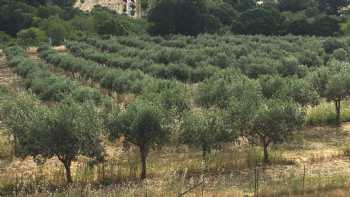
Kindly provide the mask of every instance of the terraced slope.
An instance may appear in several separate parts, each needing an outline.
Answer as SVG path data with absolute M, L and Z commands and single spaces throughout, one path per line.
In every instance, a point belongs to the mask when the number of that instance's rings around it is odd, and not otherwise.
M 6 57 L 2 50 L 0 48 L 0 86 L 8 86 L 14 82 L 19 80 L 16 79 L 16 75 L 12 72 L 11 71 L 8 65 Z

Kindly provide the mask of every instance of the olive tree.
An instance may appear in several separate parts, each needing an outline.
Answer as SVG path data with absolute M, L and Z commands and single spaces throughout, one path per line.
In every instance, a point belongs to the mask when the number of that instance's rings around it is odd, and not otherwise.
M 113 140 L 121 136 L 125 136 L 125 141 L 134 145 L 138 147 L 140 152 L 141 166 L 141 179 L 146 179 L 147 158 L 148 154 L 152 148 L 159 147 L 167 141 L 168 137 L 168 133 L 165 127 L 163 114 L 159 106 L 153 103 L 142 100 L 137 100 L 128 107 L 127 111 L 120 113 L 116 116 L 116 115 L 107 122 L 107 128 L 110 134 L 110 139 Z
M 183 132 L 180 137 L 180 141 L 185 144 L 196 147 L 200 147 L 202 150 L 203 158 L 206 159 L 207 154 L 210 154 L 211 150 L 214 146 L 218 145 L 223 142 L 229 141 L 234 137 L 232 131 L 227 127 L 225 123 L 225 119 L 224 115 L 222 111 L 214 110 L 206 110 L 202 111 L 188 112 L 184 115 L 182 126 Z
M 262 103 L 257 110 L 252 120 L 251 137 L 258 138 L 263 147 L 264 153 L 264 161 L 265 163 L 269 162 L 269 158 L 268 149 L 271 143 L 278 143 L 282 142 L 295 131 L 300 128 L 301 128 L 304 122 L 304 113 L 296 103 L 290 101 L 274 100 L 267 100 Z
M 349 76 L 350 68 L 350 64 L 343 62 L 335 62 L 330 63 L 333 64 L 329 67 L 320 68 L 316 71 L 312 73 L 308 76 L 314 86 L 321 96 L 325 98 L 329 101 L 333 101 L 335 105 L 336 119 L 336 123 L 339 124 L 341 123 L 341 102 L 350 96 L 350 74 Z
M 83 155 L 98 160 L 103 159 L 103 148 L 100 141 L 101 122 L 94 106 L 88 103 L 82 104 L 78 104 L 69 99 L 53 107 L 49 108 L 27 96 L 20 96 L 16 99 L 5 103 L 2 112 L 7 115 L 4 118 L 4 122 L 9 129 L 9 133 L 13 138 L 17 155 L 23 157 L 29 156 L 38 157 L 46 159 L 56 157 L 61 161 L 65 168 L 67 183 L 73 183 L 71 172 L 71 165 L 78 155 Z
M 63 163 L 66 171 L 67 182 L 72 183 L 71 168 L 71 163 L 76 159 L 78 155 L 83 155 L 94 159 L 100 162 L 103 158 L 104 150 L 100 138 L 101 134 L 102 122 L 94 105 L 89 103 L 78 104 L 69 99 L 69 100 L 57 106 L 55 110 L 55 118 L 49 134 L 49 140 L 47 146 L 49 146 L 48 151 L 45 155 L 47 157 L 57 156 L 59 160 Z
M 258 82 L 250 79 L 246 76 L 242 74 L 238 70 L 234 69 L 225 69 L 221 71 L 213 75 L 213 76 L 199 84 L 196 97 L 196 102 L 200 105 L 209 108 L 212 106 L 216 106 L 223 109 L 227 109 L 230 105 L 231 98 L 236 98 L 239 100 L 249 99 L 247 98 L 255 99 L 261 95 L 261 91 Z
M 162 108 L 163 108 L 167 111 L 171 112 L 173 111 L 179 114 L 181 114 L 184 110 L 188 109 L 188 104 L 186 100 L 186 86 L 181 83 L 174 80 L 150 80 L 144 87 L 143 91 L 142 92 L 142 98 L 145 100 L 151 101 L 160 104 Z
M 340 125 L 341 119 L 340 121 L 341 105 L 341 101 L 345 99 L 350 96 L 350 75 L 347 73 L 342 72 L 337 74 L 330 76 L 324 93 L 327 99 L 333 101 L 335 105 L 336 115 L 336 123 Z
M 40 103 L 35 101 L 32 96 L 24 94 L 20 94 L 15 99 L 13 98 L 5 100 L 7 98 L 2 98 L 1 103 L 1 118 L 6 126 L 8 134 L 12 137 L 14 146 L 15 155 L 20 157 L 24 157 L 29 155 L 34 156 L 41 153 L 41 149 L 45 146 L 45 142 L 43 136 L 45 136 L 50 129 L 47 123 L 53 120 L 53 113 L 46 107 L 40 105 Z
M 32 27 L 32 28 L 22 30 L 17 33 L 17 40 L 18 44 L 24 47 L 37 46 L 41 43 L 46 41 L 47 39 L 46 33 L 43 31 L 37 28 Z
M 269 99 L 274 98 L 279 98 L 285 100 L 291 99 L 302 106 L 306 106 L 310 105 L 313 106 L 319 104 L 319 94 L 315 89 L 310 82 L 304 79 L 294 78 L 296 77 L 283 78 L 279 76 L 267 75 L 269 76 L 263 76 L 258 79 L 260 83 L 264 97 Z

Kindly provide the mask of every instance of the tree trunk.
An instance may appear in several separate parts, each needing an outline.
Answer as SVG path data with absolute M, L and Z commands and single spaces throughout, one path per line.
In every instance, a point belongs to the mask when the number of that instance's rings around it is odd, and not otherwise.
M 140 149 L 141 165 L 141 175 L 140 177 L 142 180 L 146 178 L 146 172 L 147 166 L 146 162 L 147 156 L 147 151 L 145 147 L 141 146 L 140 145 Z
M 264 156 L 264 163 L 268 163 L 269 161 L 269 157 L 268 146 L 270 145 L 271 141 L 266 137 L 264 137 L 263 140 Z
M 341 106 L 341 101 L 339 100 L 335 100 L 337 101 L 333 101 L 335 102 L 336 116 L 336 124 L 339 125 L 341 124 L 340 116 Z
M 209 147 L 205 145 L 203 145 L 202 148 L 202 152 L 203 160 L 206 160 L 208 155 L 208 153 L 209 155 L 211 151 L 210 147 Z
M 268 146 L 269 145 L 264 145 L 264 163 L 268 163 L 269 161 Z
M 63 162 L 64 164 L 64 165 L 66 172 L 66 179 L 68 184 L 73 183 L 72 177 L 71 174 L 71 160 L 68 160 Z

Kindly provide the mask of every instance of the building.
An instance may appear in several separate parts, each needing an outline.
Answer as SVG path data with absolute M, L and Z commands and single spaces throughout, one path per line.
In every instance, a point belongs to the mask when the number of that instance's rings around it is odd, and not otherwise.
M 91 11 L 95 5 L 99 5 L 103 7 L 106 7 L 121 14 L 125 14 L 131 17 L 139 18 L 142 16 L 141 7 L 139 4 L 139 0 L 77 0 L 75 7 L 79 8 L 84 11 Z

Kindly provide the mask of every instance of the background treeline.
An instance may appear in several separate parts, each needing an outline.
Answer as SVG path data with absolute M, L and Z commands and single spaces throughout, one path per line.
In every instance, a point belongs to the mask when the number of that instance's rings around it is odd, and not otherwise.
M 55 45 L 61 44 L 66 39 L 74 39 L 86 35 L 96 34 L 101 35 L 138 35 L 142 34 L 163 35 L 174 34 L 195 35 L 203 33 L 218 33 L 231 32 L 237 34 L 247 34 L 284 35 L 288 34 L 301 35 L 332 36 L 346 34 L 349 32 L 350 18 L 348 14 L 349 0 L 343 0 L 267 0 L 263 1 L 247 0 L 163 0 L 149 2 L 145 0 L 141 3 L 146 13 L 143 19 L 133 19 L 98 6 L 89 13 L 73 8 L 74 0 L 56 1 L 39 0 L 35 1 L 18 0 L 12 1 L 0 0 L 0 45 L 6 45 L 16 42 L 26 47 L 38 44 L 42 42 L 48 42 Z
M 147 22 L 141 19 L 134 20 L 126 16 L 119 15 L 105 8 L 97 6 L 89 13 L 85 13 L 78 9 L 72 7 L 75 1 L 30 1 L 18 0 L 12 1 L 4 0 L 0 0 L 0 45 L 7 45 L 15 43 L 17 37 L 17 43 L 23 46 L 35 46 L 42 42 L 48 42 L 54 45 L 62 44 L 65 39 L 72 39 L 80 37 L 83 34 L 98 34 L 103 35 L 107 34 L 116 35 L 124 35 L 137 33 L 141 34 L 146 32 Z
M 212 0 L 208 1 L 194 0 L 189 1 L 183 0 L 161 0 L 150 12 L 149 17 L 149 21 L 154 22 L 150 32 L 157 34 L 162 34 L 177 33 L 193 35 L 204 32 L 210 32 L 231 31 L 238 34 L 251 34 L 282 35 L 287 34 L 306 35 L 329 36 L 344 33 L 348 30 L 347 19 L 346 14 L 349 1 L 345 0 L 268 0 L 261 1 L 251 0 Z

